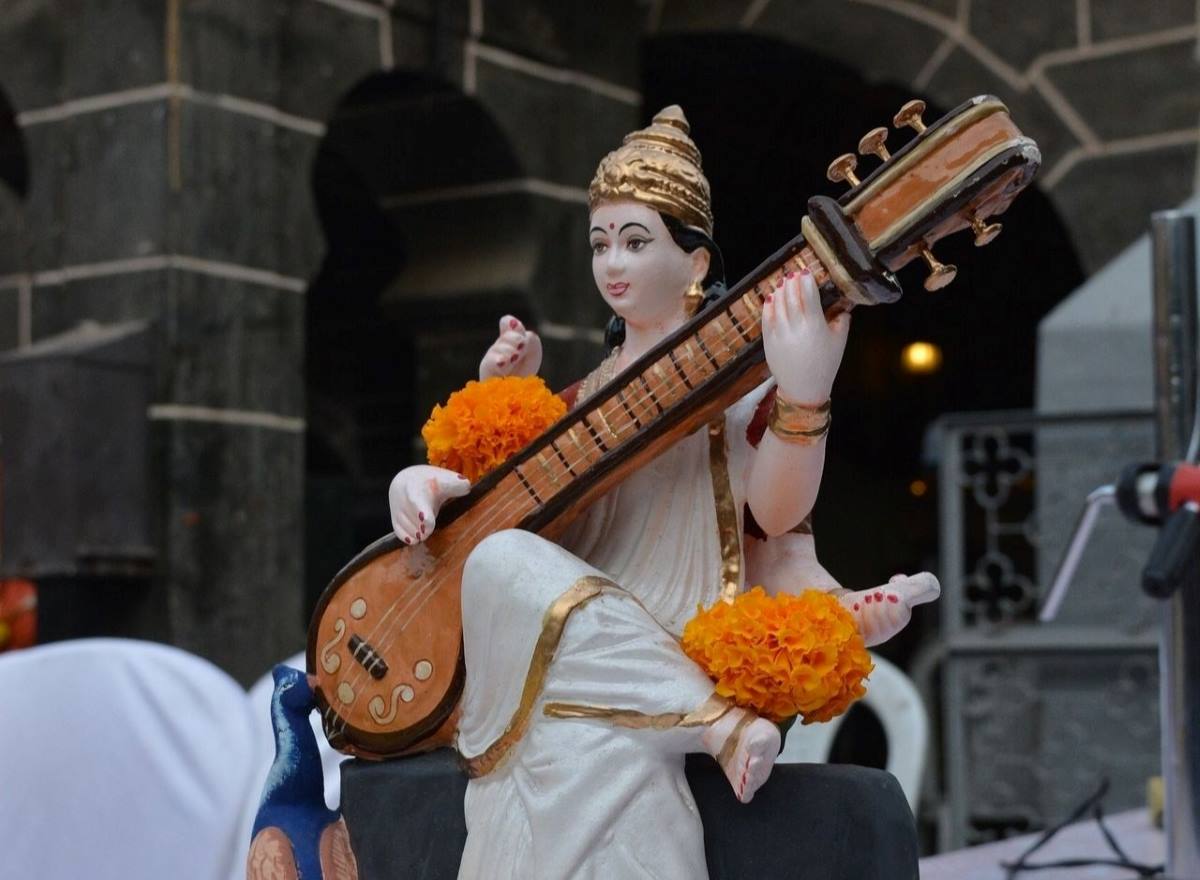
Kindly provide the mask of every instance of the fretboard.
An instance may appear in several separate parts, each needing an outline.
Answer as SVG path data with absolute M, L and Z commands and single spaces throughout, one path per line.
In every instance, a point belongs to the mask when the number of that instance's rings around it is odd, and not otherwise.
M 669 447 L 674 442 L 712 419 L 767 377 L 761 339 L 761 315 L 765 296 L 781 287 L 786 273 L 808 269 L 822 290 L 822 302 L 828 311 L 839 300 L 820 261 L 800 236 L 772 256 L 731 290 L 577 406 L 527 448 L 475 487 L 463 504 L 486 493 L 510 523 L 532 531 L 558 533 L 586 504 Z

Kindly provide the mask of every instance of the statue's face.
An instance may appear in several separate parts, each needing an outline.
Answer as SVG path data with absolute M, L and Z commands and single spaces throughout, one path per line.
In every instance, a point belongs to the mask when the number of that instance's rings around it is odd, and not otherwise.
M 656 210 L 635 201 L 603 202 L 592 212 L 589 235 L 592 252 L 593 277 L 602 296 L 615 313 L 635 325 L 661 325 L 666 329 L 681 322 L 684 316 L 683 295 L 691 283 L 703 277 L 707 268 L 707 252 L 702 249 L 689 253 L 678 246 Z

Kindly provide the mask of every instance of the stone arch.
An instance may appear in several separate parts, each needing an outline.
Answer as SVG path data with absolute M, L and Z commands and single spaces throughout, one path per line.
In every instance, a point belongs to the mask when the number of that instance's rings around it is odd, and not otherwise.
M 1050 56 L 1070 47 L 1075 42 L 1076 12 L 1069 4 L 1048 4 L 1045 13 L 1057 27 L 1046 27 L 1030 15 L 1012 16 L 1002 3 L 938 0 L 916 3 L 899 0 L 796 0 L 792 2 L 752 0 L 734 5 L 722 16 L 696 11 L 686 15 L 678 3 L 669 3 L 660 25 L 660 30 L 715 30 L 740 32 L 784 43 L 826 59 L 840 59 L 861 82 L 901 84 L 946 109 L 975 94 L 991 92 L 1006 102 L 1024 130 L 1041 144 L 1048 169 L 1079 144 L 1079 131 L 1073 131 L 1061 102 L 1051 104 L 1037 72 Z
M 974 94 L 993 93 L 1005 102 L 1024 131 L 1039 142 L 1045 163 L 1037 184 L 1057 207 L 1087 273 L 1095 272 L 1143 232 L 1150 212 L 1179 205 L 1197 186 L 1200 139 L 1196 125 L 1200 99 L 1193 85 L 1200 63 L 1195 51 L 1197 13 L 1194 4 L 1156 4 L 1135 10 L 1123 4 L 1042 3 L 1013 15 L 1010 4 L 993 0 L 787 0 L 745 0 L 716 4 L 666 0 L 650 28 L 661 33 L 707 31 L 749 33 L 849 62 L 866 82 L 902 84 L 948 108 Z
M 387 528 L 385 493 L 390 476 L 421 454 L 413 442 L 429 409 L 476 372 L 480 355 L 496 335 L 495 318 L 506 312 L 527 313 L 529 289 L 538 251 L 530 194 L 519 185 L 525 176 L 513 149 L 484 106 L 454 85 L 426 73 L 385 70 L 368 75 L 345 93 L 331 117 L 313 163 L 312 188 L 328 251 L 308 292 L 306 310 L 308 421 L 308 528 L 322 546 L 320 560 L 309 551 L 310 598 L 335 572 L 328 562 L 347 559 Z M 330 532 L 346 544 L 331 552 Z M 338 518 L 350 519 L 353 527 L 339 531 Z M 340 509 L 320 514 L 331 503 Z

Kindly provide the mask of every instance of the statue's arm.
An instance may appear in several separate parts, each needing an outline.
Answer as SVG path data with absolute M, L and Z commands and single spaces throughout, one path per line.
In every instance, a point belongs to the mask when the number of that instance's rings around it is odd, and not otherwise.
M 810 588 L 839 595 L 848 592 L 821 564 L 817 557 L 813 535 L 791 532 L 763 540 L 747 537 L 745 543 L 747 573 L 746 584 L 761 585 L 772 595 L 783 593 L 797 593 Z
M 778 397 L 802 411 L 807 407 L 814 412 L 814 424 L 825 420 L 816 409 L 827 401 L 845 348 L 849 327 L 849 313 L 842 313 L 827 323 L 814 279 L 808 272 L 790 276 L 764 303 L 762 319 L 763 340 L 767 364 L 776 383 Z M 750 459 L 747 480 L 747 501 L 759 524 L 768 535 L 781 535 L 796 526 L 811 510 L 818 493 L 824 465 L 825 435 L 807 438 L 781 437 L 772 429 L 767 431 Z

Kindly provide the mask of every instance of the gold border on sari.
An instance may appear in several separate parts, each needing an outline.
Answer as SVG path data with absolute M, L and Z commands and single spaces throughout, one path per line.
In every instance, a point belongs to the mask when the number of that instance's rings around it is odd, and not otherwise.
M 501 736 L 477 756 L 463 759 L 466 771 L 471 778 L 477 778 L 494 771 L 523 736 L 529 724 L 534 705 L 542 692 L 547 674 L 561 640 L 567 621 L 572 613 L 600 595 L 607 588 L 616 587 L 611 580 L 589 574 L 579 579 L 553 602 L 543 617 L 542 629 L 533 651 L 521 696 L 518 706 Z
M 725 421 L 723 417 L 709 424 L 710 465 L 719 541 L 722 559 L 721 600 L 732 603 L 740 588 L 741 564 L 742 553 L 738 515 L 728 470 L 728 461 L 725 439 Z
M 616 726 L 634 729 L 667 730 L 711 725 L 725 715 L 734 705 L 714 692 L 700 707 L 688 713 L 670 713 L 648 714 L 637 710 L 555 702 L 547 703 L 542 710 L 547 717 L 559 719 L 576 719 L 601 720 Z
M 740 744 L 743 732 L 747 726 L 755 720 L 757 716 L 750 712 L 746 712 L 737 722 L 723 744 L 716 758 L 717 762 L 724 767 L 730 762 Z

